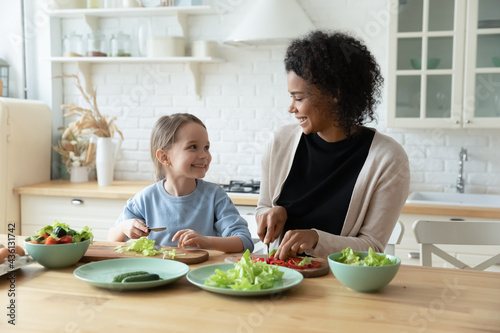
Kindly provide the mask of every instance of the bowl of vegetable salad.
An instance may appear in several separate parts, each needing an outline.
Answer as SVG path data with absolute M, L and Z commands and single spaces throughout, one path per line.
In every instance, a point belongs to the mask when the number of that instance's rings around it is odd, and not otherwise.
M 92 230 L 86 226 L 80 232 L 71 228 L 66 224 L 55 221 L 54 225 L 48 225 L 36 231 L 36 235 L 26 238 L 24 242 L 26 250 L 33 259 L 46 268 L 62 268 L 69 267 L 77 263 L 83 256 L 87 250 L 93 239 Z
M 369 248 L 369 251 L 361 251 L 357 252 L 348 247 L 340 252 L 329 255 L 328 260 L 330 268 L 337 279 L 340 282 L 345 286 L 359 292 L 375 292 L 386 286 L 392 281 L 399 269 L 401 260 L 394 256 L 376 252 Z

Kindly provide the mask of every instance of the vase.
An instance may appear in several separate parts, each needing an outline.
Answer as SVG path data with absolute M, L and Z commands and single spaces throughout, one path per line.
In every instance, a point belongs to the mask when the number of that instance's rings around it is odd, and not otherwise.
M 100 137 L 97 139 L 96 152 L 96 170 L 98 185 L 101 186 L 111 186 L 113 182 L 114 174 L 114 170 L 115 160 L 121 145 L 121 141 L 114 143 L 112 138 L 106 137 Z
M 69 167 L 70 178 L 70 182 L 88 182 L 89 180 L 88 174 L 90 170 L 91 169 L 87 166 L 81 166 L 77 167 Z

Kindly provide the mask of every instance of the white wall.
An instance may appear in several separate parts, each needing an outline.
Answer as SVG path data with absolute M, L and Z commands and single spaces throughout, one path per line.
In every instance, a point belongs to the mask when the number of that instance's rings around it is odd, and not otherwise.
M 220 14 L 189 17 L 190 39 L 211 39 L 220 42 L 220 56 L 226 60 L 222 64 L 201 64 L 201 100 L 195 98 L 191 79 L 186 64 L 115 65 L 93 65 L 91 69 L 93 82 L 97 87 L 100 110 L 118 118 L 118 125 L 125 135 L 122 154 L 118 162 L 115 175 L 120 179 L 136 179 L 153 180 L 153 166 L 149 157 L 149 138 L 152 125 L 160 115 L 178 112 L 190 112 L 200 117 L 207 125 L 212 145 L 213 161 L 206 180 L 225 183 L 230 179 L 259 179 L 261 155 L 270 132 L 278 126 L 295 121 L 287 112 L 289 102 L 283 65 L 284 47 L 278 48 L 245 49 L 225 46 L 221 44 L 253 3 L 249 0 L 212 0 L 220 10 Z M 386 92 L 379 108 L 377 129 L 391 136 L 403 145 L 410 158 L 412 173 L 411 190 L 453 191 L 458 169 L 458 153 L 462 145 L 469 151 L 469 158 L 464 167 L 466 192 L 485 193 L 500 193 L 500 130 L 407 130 L 386 128 L 385 114 L 387 99 Z M 343 30 L 352 32 L 363 38 L 378 60 L 386 77 L 388 62 L 388 0 L 298 0 L 318 28 Z M 133 18 L 101 19 L 101 28 L 108 36 L 120 29 L 134 36 L 140 21 Z M 171 19 L 155 19 L 154 27 L 178 35 L 179 29 Z M 66 80 L 64 86 L 64 102 L 75 102 L 80 99 L 71 81 Z M 64 32 L 78 31 L 82 33 L 88 29 L 78 20 L 66 19 L 62 27 Z M 76 73 L 75 65 L 65 65 L 63 69 L 66 74 Z
M 0 0 L 0 58 L 6 61 L 10 66 L 10 80 L 9 97 L 18 98 L 24 98 L 23 83 L 22 38 L 21 9 L 21 0 Z

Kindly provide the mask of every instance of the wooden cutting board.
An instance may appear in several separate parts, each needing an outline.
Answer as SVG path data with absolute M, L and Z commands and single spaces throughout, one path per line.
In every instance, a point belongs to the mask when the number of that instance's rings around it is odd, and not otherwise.
M 305 278 L 309 278 L 323 276 L 327 274 L 330 270 L 329 264 L 325 259 L 317 258 L 311 258 L 312 260 L 321 262 L 321 268 L 293 269 L 301 273 Z M 242 255 L 233 255 L 225 258 L 225 262 L 230 263 L 237 263 L 241 256 Z M 266 258 L 269 256 L 266 254 L 252 254 L 251 252 L 250 257 L 255 258 Z
M 126 244 L 122 242 L 110 242 L 96 241 L 90 245 L 84 256 L 79 260 L 82 262 L 88 262 L 122 258 L 140 258 L 146 257 L 141 254 L 119 253 L 114 251 L 117 246 L 123 246 Z M 176 249 L 176 255 L 173 260 L 189 264 L 194 264 L 203 262 L 208 259 L 209 255 L 208 251 L 197 249 L 191 249 L 171 247 L 162 246 L 162 248 L 170 250 L 172 249 Z M 155 256 L 149 256 L 146 258 L 154 258 L 163 259 L 163 254 L 159 254 Z M 170 256 L 166 256 L 165 259 L 172 260 Z

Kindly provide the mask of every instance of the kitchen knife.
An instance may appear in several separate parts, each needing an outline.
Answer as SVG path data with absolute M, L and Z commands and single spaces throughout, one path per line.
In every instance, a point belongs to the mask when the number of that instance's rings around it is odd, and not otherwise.
M 148 231 L 161 231 L 166 230 L 166 227 L 160 227 L 156 228 L 148 228 Z

